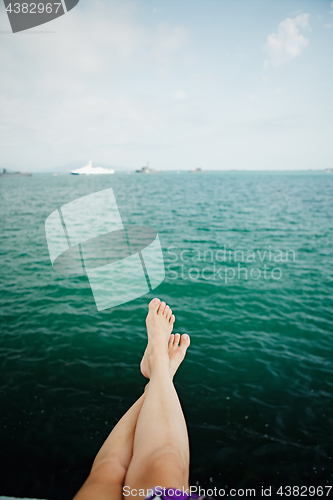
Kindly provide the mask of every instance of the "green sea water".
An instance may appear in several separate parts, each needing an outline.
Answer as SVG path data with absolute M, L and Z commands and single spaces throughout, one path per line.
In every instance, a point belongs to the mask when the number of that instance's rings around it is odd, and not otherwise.
M 29 178 L 1 178 L 1 325 L 0 348 L 1 383 L 0 452 L 1 458 L 0 495 L 69 500 L 83 482 L 99 448 L 116 422 L 142 392 L 146 381 L 139 371 L 139 363 L 146 344 L 145 317 L 149 300 L 156 295 L 168 303 L 176 316 L 175 331 L 191 335 L 191 346 L 175 380 L 188 425 L 191 450 L 191 484 L 207 487 L 239 488 L 296 485 L 333 485 L 332 431 L 333 423 L 333 226 L 333 175 L 320 172 L 277 173 L 209 172 L 193 175 L 173 172 L 156 175 L 119 174 L 91 177 L 37 174 Z M 158 231 L 164 254 L 166 278 L 158 288 L 145 296 L 110 310 L 98 313 L 87 277 L 71 277 L 58 274 L 51 266 L 43 225 L 49 214 L 64 204 L 82 196 L 111 187 L 114 191 L 123 223 L 152 226 Z

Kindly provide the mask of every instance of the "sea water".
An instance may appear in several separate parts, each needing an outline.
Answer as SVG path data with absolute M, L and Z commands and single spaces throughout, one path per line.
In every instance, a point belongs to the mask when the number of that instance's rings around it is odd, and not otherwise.
M 333 175 L 322 172 L 204 172 L 195 174 L 168 172 L 157 175 L 121 174 L 89 177 L 37 174 L 30 177 L 1 179 L 1 335 L 0 339 L 1 391 L 0 396 L 1 474 L 0 495 L 58 499 L 70 499 L 86 478 L 95 455 L 113 426 L 142 392 L 146 381 L 139 371 L 139 363 L 146 344 L 145 318 L 148 302 L 156 295 L 170 305 L 176 317 L 175 331 L 191 335 L 191 346 L 175 380 L 188 426 L 191 450 L 191 484 L 204 487 L 255 488 L 291 485 L 330 485 L 333 480 L 332 437 L 333 415 L 333 300 Z M 112 187 L 124 224 L 149 225 L 157 230 L 163 250 L 167 278 L 158 288 L 143 297 L 109 310 L 98 312 L 86 276 L 72 277 L 59 274 L 51 266 L 43 225 L 49 214 L 64 204 L 85 195 Z

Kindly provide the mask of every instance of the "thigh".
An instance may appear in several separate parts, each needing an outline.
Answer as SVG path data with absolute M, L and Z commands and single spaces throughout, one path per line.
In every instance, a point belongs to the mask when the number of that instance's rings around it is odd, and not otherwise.
M 188 489 L 188 480 L 189 472 L 187 464 L 182 463 L 177 453 L 169 452 L 162 452 L 157 456 L 149 457 L 145 460 L 136 460 L 133 458 L 125 478 L 123 494 L 126 499 L 142 498 L 142 492 L 138 493 L 142 489 L 147 496 L 147 491 L 158 486 L 164 488 L 184 489 Z
M 122 500 L 122 493 L 123 485 L 126 473 L 126 469 L 121 465 L 118 459 L 115 457 L 102 460 L 97 465 L 93 467 L 85 483 L 74 498 L 74 500 Z
M 100 483 L 86 482 L 82 487 L 73 500 L 122 500 L 122 484 L 116 485 L 106 484 Z

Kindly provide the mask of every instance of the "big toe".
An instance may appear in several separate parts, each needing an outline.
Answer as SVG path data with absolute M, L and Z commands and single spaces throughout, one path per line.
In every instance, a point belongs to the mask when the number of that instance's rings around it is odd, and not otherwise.
M 149 310 L 153 312 L 157 312 L 159 306 L 161 301 L 157 298 L 153 298 L 149 304 Z
M 180 343 L 180 348 L 184 350 L 185 353 L 190 344 L 190 338 L 188 334 L 184 334 L 181 336 Z

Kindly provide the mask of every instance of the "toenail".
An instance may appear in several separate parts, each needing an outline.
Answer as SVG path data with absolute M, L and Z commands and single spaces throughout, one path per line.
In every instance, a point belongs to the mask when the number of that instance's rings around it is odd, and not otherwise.
M 183 334 L 182 338 L 185 340 L 189 339 L 188 338 L 188 335 L 187 334 Z

